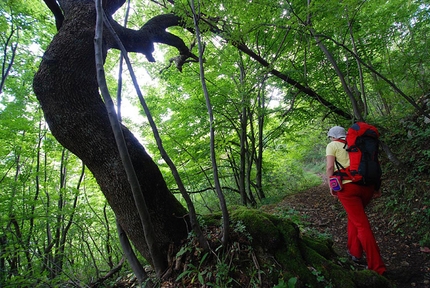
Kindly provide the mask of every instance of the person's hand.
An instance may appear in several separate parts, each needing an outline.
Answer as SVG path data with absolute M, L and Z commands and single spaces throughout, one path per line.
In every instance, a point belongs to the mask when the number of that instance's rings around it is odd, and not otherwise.
M 373 199 L 380 198 L 382 195 L 381 189 L 378 189 L 380 190 L 374 191 L 372 199 L 373 197 Z
M 330 186 L 330 193 L 333 197 L 338 198 L 337 193 L 338 192 L 333 191 Z

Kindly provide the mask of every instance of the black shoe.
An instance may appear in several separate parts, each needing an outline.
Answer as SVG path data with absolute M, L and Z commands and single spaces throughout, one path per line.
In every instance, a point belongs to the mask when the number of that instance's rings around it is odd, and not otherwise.
M 350 258 L 354 263 L 365 266 L 367 265 L 367 262 L 364 257 L 360 258 L 358 258 L 354 256 L 348 251 L 347 252 L 347 253 Z

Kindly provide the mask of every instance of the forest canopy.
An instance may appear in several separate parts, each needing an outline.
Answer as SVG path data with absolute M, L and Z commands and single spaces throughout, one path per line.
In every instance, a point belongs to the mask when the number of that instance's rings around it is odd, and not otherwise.
M 141 280 L 146 276 L 140 265 L 151 265 L 159 279 L 170 264 L 169 255 L 176 253 L 192 231 L 203 250 L 211 248 L 200 215 L 221 213 L 220 228 L 217 232 L 221 247 L 227 245 L 234 222 L 229 216 L 234 206 L 256 208 L 322 182 L 327 129 L 334 125 L 350 126 L 355 120 L 375 124 L 381 132 L 384 172 L 407 174 L 407 181 L 418 181 L 405 201 L 412 199 L 429 185 L 425 177 L 430 156 L 422 141 L 430 136 L 429 87 L 429 5 L 420 1 L 295 1 L 279 2 L 267 1 L 131 1 L 117 0 L 93 1 L 51 0 L 26 2 L 15 0 L 0 2 L 0 30 L 2 42 L 0 96 L 1 153 L 0 250 L 0 286 L 72 283 L 76 285 L 97 285 L 126 265 Z M 393 197 L 402 191 L 402 184 L 392 180 L 388 186 Z M 418 232 L 421 241 L 430 241 L 430 236 L 423 226 Z M 413 156 L 408 157 L 406 148 L 400 145 L 405 138 L 414 150 Z M 425 207 L 427 198 L 419 202 Z

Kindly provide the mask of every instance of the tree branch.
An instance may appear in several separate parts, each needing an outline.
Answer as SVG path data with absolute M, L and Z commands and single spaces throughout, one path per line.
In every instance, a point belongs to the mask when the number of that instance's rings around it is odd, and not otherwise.
M 307 95 L 316 100 L 322 104 L 333 112 L 346 119 L 350 120 L 352 117 L 350 114 L 339 108 L 332 103 L 326 100 L 320 95 L 316 92 L 310 88 L 304 86 L 287 75 L 275 69 L 270 69 L 269 72 L 273 75 L 288 83 Z M 232 42 L 233 45 L 240 50 L 245 53 L 252 58 L 257 61 L 265 67 L 270 67 L 269 63 L 250 49 L 246 45 L 242 43 L 236 42 Z
M 320 95 L 309 87 L 306 87 L 301 84 L 287 75 L 275 69 L 272 69 L 270 63 L 264 59 L 259 55 L 253 51 L 243 43 L 238 41 L 235 41 L 226 36 L 226 33 L 220 29 L 210 22 L 210 20 L 205 20 L 205 23 L 210 26 L 211 31 L 224 39 L 229 42 L 235 47 L 249 56 L 258 62 L 263 66 L 269 68 L 269 73 L 288 83 L 307 95 L 316 100 L 326 107 L 331 111 L 348 120 L 352 119 L 352 115 L 339 108 L 332 103 L 326 100 Z
M 11 40 L 15 31 L 12 27 L 12 29 L 9 36 L 7 37 L 6 42 L 3 49 L 3 59 L 1 71 L 0 90 L 0 94 L 2 93 L 3 89 L 6 79 L 8 76 L 14 62 L 15 57 L 16 55 L 16 51 L 18 46 L 18 42 L 14 44 L 12 42 L 11 47 L 11 57 L 8 64 L 7 61 L 7 50 L 8 44 L 13 40 Z
M 103 282 L 111 277 L 116 273 L 120 271 L 125 261 L 125 260 L 124 256 L 120 261 L 117 266 L 110 270 L 107 274 L 93 282 L 88 285 L 90 287 L 99 287 Z
M 391 81 L 386 77 L 374 69 L 371 64 L 368 64 L 355 53 L 345 45 L 341 43 L 340 43 L 332 38 L 324 35 L 320 36 L 328 39 L 337 45 L 341 47 L 347 51 L 351 55 L 360 63 L 364 66 L 370 71 L 382 79 L 392 87 L 392 89 L 400 95 L 410 103 L 420 114 L 429 118 L 430 118 L 430 114 L 423 109 L 415 102 L 413 98 L 405 94 L 401 89 L 397 87 L 394 82 Z
M 134 30 L 126 28 L 119 24 L 108 14 L 107 16 L 110 23 L 120 39 L 127 52 L 135 52 L 144 54 L 149 62 L 156 62 L 152 55 L 154 51 L 154 44 L 155 42 L 164 44 L 175 47 L 179 52 L 181 56 L 180 58 L 183 63 L 176 66 L 182 66 L 188 58 L 198 59 L 198 57 L 192 54 L 189 49 L 181 38 L 166 31 L 167 28 L 180 25 L 180 18 L 173 14 L 167 14 L 155 16 L 144 24 L 139 30 Z M 108 48 L 120 49 L 116 41 L 110 36 L 106 35 L 107 47 Z
M 62 25 L 64 20 L 64 16 L 62 11 L 60 7 L 57 3 L 56 0 L 44 0 L 45 4 L 46 4 L 53 14 L 55 18 L 56 26 L 57 30 L 59 30 L 60 29 Z

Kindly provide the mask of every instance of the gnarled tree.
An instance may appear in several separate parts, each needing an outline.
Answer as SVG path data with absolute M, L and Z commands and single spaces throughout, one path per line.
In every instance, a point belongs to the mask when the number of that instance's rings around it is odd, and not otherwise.
M 58 1 L 61 11 L 54 0 L 46 0 L 57 19 L 58 32 L 45 52 L 33 84 L 35 93 L 42 107 L 46 119 L 53 134 L 61 144 L 79 157 L 94 175 L 110 205 L 115 213 L 119 223 L 138 251 L 150 262 L 150 257 L 139 216 L 134 202 L 129 183 L 120 158 L 105 106 L 99 93 L 96 72 L 94 50 L 94 37 L 96 14 L 94 1 L 90 0 L 75 1 L 67 0 Z M 169 245 L 186 237 L 188 232 L 188 219 L 186 210 L 169 191 L 157 166 L 146 152 L 144 148 L 126 127 L 122 127 L 125 140 L 155 229 L 156 239 L 163 254 L 167 254 Z M 109 17 L 126 1 L 122 0 L 105 0 L 103 4 L 104 9 L 127 51 L 143 53 L 149 61 L 154 61 L 152 55 L 154 41 L 177 47 L 183 60 L 191 55 L 184 42 L 179 38 L 165 31 L 167 27 L 178 25 L 178 18 L 173 15 L 160 15 L 150 20 L 139 30 L 126 29 Z M 119 48 L 110 33 L 105 29 L 103 54 L 106 55 L 109 48 Z M 59 16 L 64 14 L 64 19 Z

